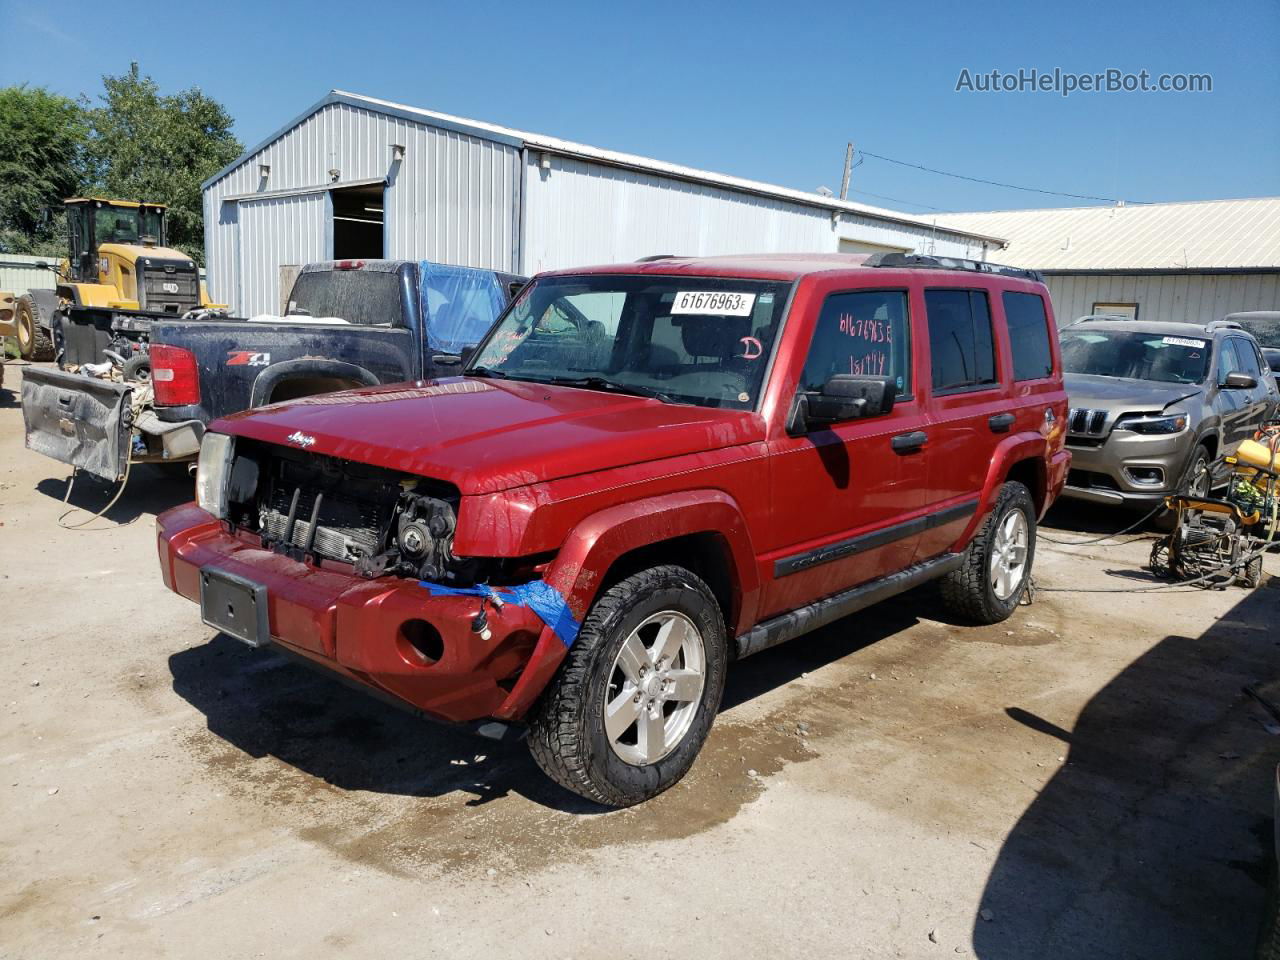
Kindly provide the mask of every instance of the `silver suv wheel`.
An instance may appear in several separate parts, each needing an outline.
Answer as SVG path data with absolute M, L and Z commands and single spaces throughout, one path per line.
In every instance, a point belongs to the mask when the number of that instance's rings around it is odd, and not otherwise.
M 696 716 L 705 683 L 706 659 L 702 636 L 693 621 L 680 612 L 667 610 L 654 614 L 637 626 L 623 643 L 613 663 L 605 693 L 604 720 L 608 742 L 617 757 L 632 765 L 654 764 L 680 745 Z
M 1028 552 L 1029 532 L 1025 514 L 1019 510 L 1013 510 L 1002 519 L 996 529 L 990 556 L 989 574 L 993 592 L 1000 601 L 1007 601 L 1020 589 L 1026 571 Z

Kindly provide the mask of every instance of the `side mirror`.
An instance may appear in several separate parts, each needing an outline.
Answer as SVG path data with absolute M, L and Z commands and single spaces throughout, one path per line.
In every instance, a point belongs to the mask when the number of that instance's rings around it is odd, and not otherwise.
M 1231 372 L 1225 379 L 1222 385 L 1224 389 L 1242 389 L 1246 390 L 1256 388 L 1257 382 L 1255 378 L 1247 374 L 1240 372 Z
M 807 424 L 819 425 L 839 423 L 859 419 L 886 415 L 892 411 L 896 398 L 896 385 L 893 378 L 842 374 L 833 376 L 825 383 L 820 393 L 805 395 L 805 409 L 804 414 Z
M 509 301 L 514 301 L 529 282 L 526 280 L 511 281 L 508 285 L 508 293 Z
M 466 366 L 476 352 L 478 346 L 474 345 L 469 345 L 462 348 L 459 355 L 461 365 Z

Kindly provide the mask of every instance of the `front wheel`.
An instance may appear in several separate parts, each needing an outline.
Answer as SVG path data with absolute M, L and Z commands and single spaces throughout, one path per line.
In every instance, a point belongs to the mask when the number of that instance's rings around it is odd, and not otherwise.
M 574 792 L 607 806 L 624 807 L 649 799 L 678 782 L 692 766 L 719 708 L 729 651 L 720 607 L 707 585 L 689 570 L 671 564 L 640 571 L 608 589 L 594 604 L 560 670 L 531 721 L 529 745 L 536 762 L 549 777 Z
M 1028 489 L 1020 482 L 1010 481 L 1000 487 L 993 510 L 966 549 L 961 566 L 942 578 L 941 589 L 944 602 L 957 615 L 977 624 L 994 624 L 1005 620 L 1013 613 L 1025 592 L 1030 578 L 1035 551 L 1036 515 L 1034 502 Z

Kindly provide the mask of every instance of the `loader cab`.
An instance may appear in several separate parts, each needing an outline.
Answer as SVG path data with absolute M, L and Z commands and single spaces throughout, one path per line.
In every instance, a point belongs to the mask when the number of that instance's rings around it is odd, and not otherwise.
M 72 281 L 79 283 L 97 283 L 104 272 L 99 263 L 99 248 L 106 243 L 152 248 L 165 246 L 167 242 L 165 207 L 161 205 L 107 200 L 96 198 L 76 198 L 66 202 L 70 254 L 69 267 Z

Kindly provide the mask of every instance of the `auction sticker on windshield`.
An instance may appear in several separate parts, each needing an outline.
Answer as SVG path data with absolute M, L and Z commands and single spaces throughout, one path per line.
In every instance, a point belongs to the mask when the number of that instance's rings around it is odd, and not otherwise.
M 1162 338 L 1162 343 L 1169 345 L 1174 345 L 1195 348 L 1204 348 L 1206 345 L 1206 341 L 1193 339 L 1171 336 L 1166 336 Z
M 676 293 L 672 304 L 671 315 L 694 314 L 730 316 L 749 316 L 753 308 L 756 294 L 752 293 L 696 291 L 681 291 Z

